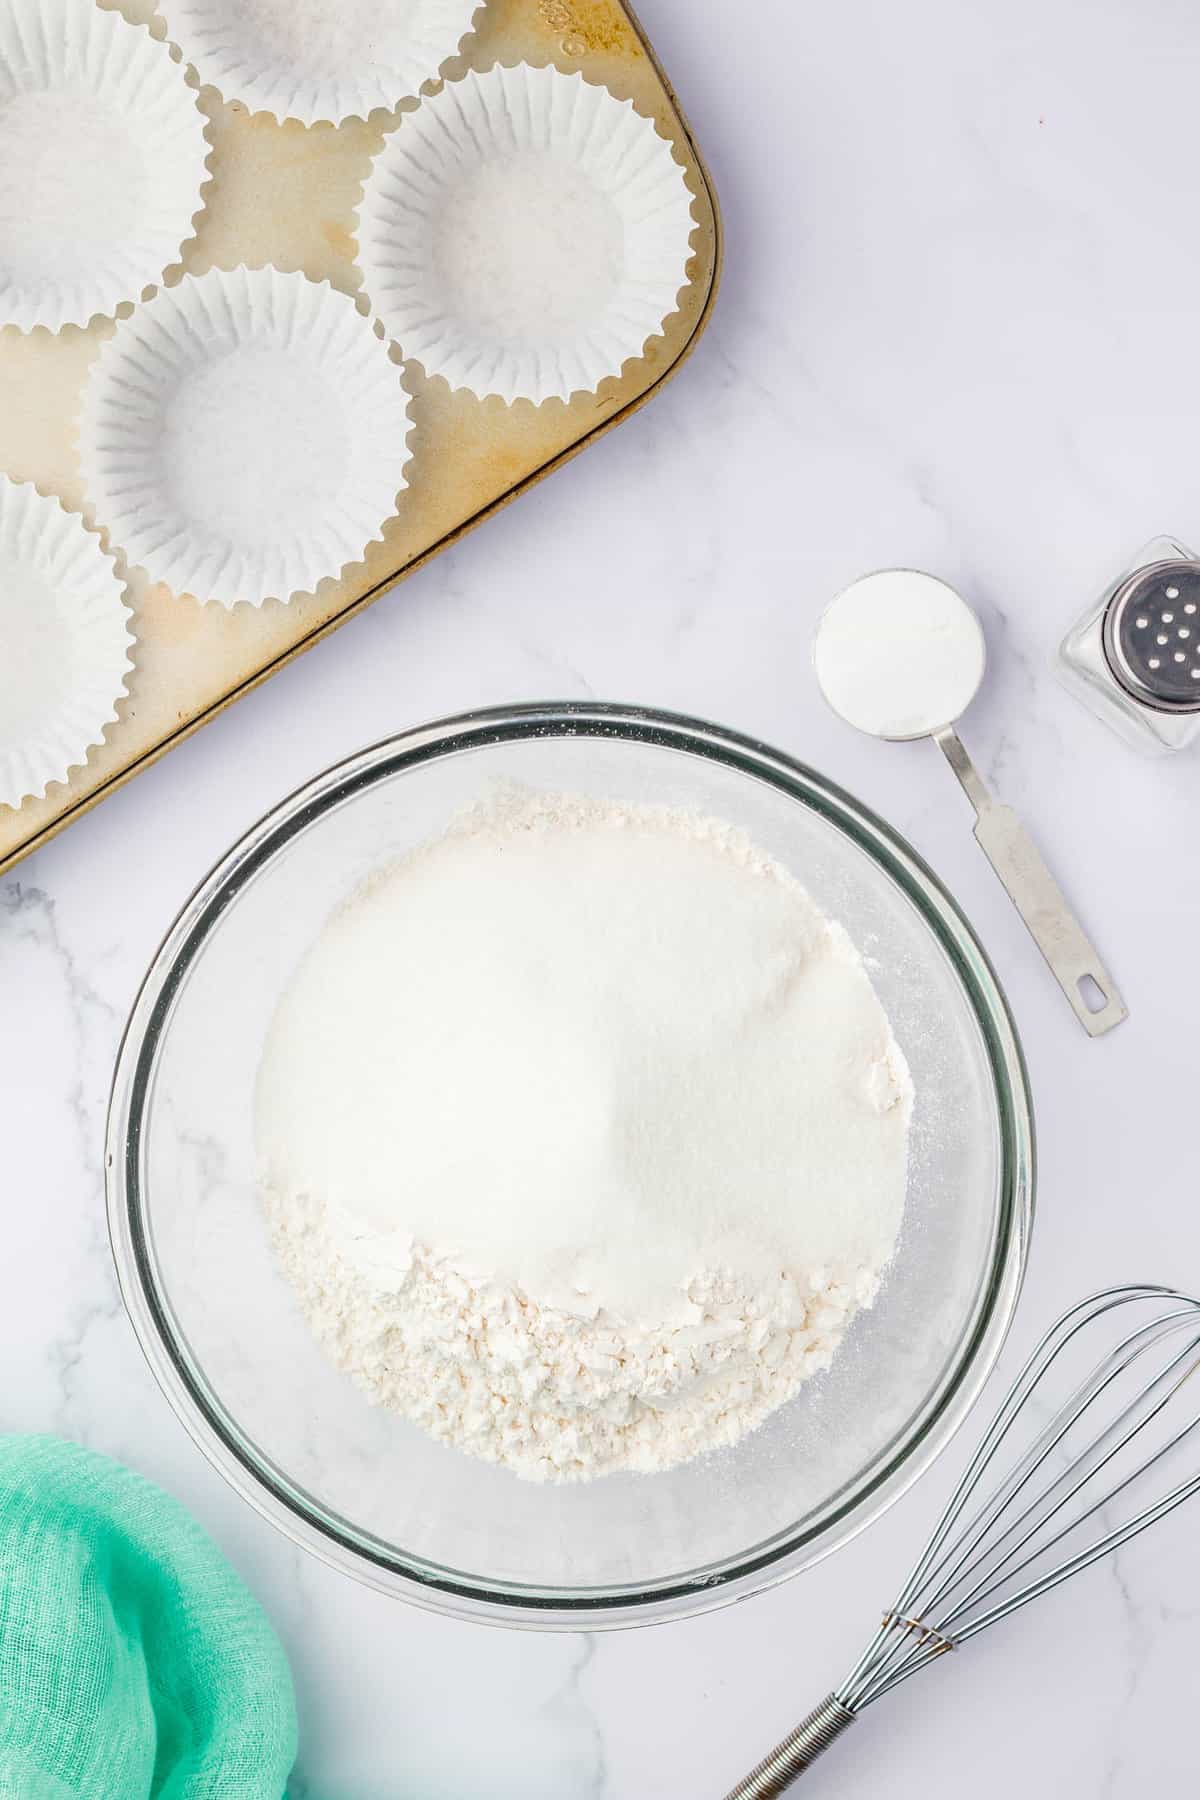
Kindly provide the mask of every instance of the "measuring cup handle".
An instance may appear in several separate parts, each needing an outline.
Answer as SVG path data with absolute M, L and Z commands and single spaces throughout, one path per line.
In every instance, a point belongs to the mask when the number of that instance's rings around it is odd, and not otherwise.
M 932 734 L 976 810 L 975 835 L 1043 955 L 1084 1029 L 1092 1036 L 1102 1035 L 1128 1017 L 1127 1009 L 1111 976 L 1070 908 L 1062 892 L 1021 820 L 1011 807 L 995 801 L 954 729 L 948 726 Z
M 977 816 L 975 835 L 1026 924 L 1084 1028 L 1094 1037 L 1103 1034 L 1127 1018 L 1127 1009 L 1107 969 L 1076 918 L 1026 828 L 1009 806 L 993 803 Z M 1094 1007 L 1088 1004 L 1090 996 L 1097 1002 Z

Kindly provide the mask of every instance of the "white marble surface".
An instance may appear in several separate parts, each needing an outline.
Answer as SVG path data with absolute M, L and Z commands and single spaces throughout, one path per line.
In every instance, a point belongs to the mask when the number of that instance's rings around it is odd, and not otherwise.
M 124 1014 L 160 934 L 196 879 L 244 826 L 300 780 L 375 736 L 481 702 L 581 694 L 677 706 L 756 733 L 828 771 L 907 832 L 967 907 L 1007 983 L 1029 1056 L 1041 1132 L 1041 1207 L 1026 1293 L 1006 1361 L 1069 1298 L 1108 1279 L 1151 1278 L 1200 1288 L 1194 1026 L 1200 761 L 1141 762 L 1055 686 L 1049 663 L 1057 637 L 1121 561 L 1158 530 L 1200 541 L 1195 115 L 1200 19 L 1183 0 L 862 1 L 851 8 L 643 0 L 642 11 L 710 159 L 728 221 L 728 273 L 713 327 L 682 375 L 643 413 L 173 754 L 0 883 L 0 1089 L 5 1147 L 4 1428 L 57 1430 L 131 1461 L 194 1508 L 272 1611 L 294 1660 L 303 1719 L 300 1794 L 327 1800 L 713 1800 L 842 1673 L 931 1517 L 955 1453 L 882 1522 L 825 1566 L 768 1596 L 694 1622 L 598 1639 L 502 1634 L 437 1620 L 360 1589 L 294 1552 L 225 1489 L 175 1422 L 146 1370 L 116 1296 L 102 1214 L 101 1135 L 111 1065 Z M 1010 1792 L 1115 1800 L 1191 1792 L 1199 1768 L 1200 1510 L 885 1701 L 809 1782 L 810 1794 L 1006 1800 Z M 984 615 L 992 663 L 963 733 L 986 772 L 1032 822 L 1123 985 L 1133 1017 L 1111 1040 L 1085 1041 L 970 837 L 968 809 L 931 746 L 888 747 L 856 736 L 822 710 L 807 663 L 810 629 L 826 597 L 863 569 L 904 561 L 960 582 Z

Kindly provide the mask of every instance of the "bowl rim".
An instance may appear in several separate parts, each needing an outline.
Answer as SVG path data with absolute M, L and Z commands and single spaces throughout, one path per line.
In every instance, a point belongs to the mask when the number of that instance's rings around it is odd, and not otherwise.
M 1034 1210 L 1036 1151 L 1029 1075 L 1009 1005 L 987 955 L 949 891 L 902 836 L 849 793 L 799 761 L 757 739 L 687 715 L 616 703 L 566 701 L 497 706 L 456 715 L 390 735 L 326 769 L 276 804 L 242 835 L 199 882 L 162 939 L 139 987 L 119 1047 L 110 1097 L 104 1153 L 109 1236 L 123 1299 L 143 1353 L 171 1408 L 201 1451 L 243 1499 L 294 1543 L 340 1571 L 432 1611 L 505 1627 L 588 1630 L 652 1623 L 713 1609 L 783 1582 L 848 1543 L 900 1498 L 941 1453 L 967 1416 L 999 1356 L 1023 1282 Z M 293 1483 L 240 1433 L 179 1341 L 150 1243 L 140 1165 L 144 1122 L 158 1048 L 189 969 L 244 885 L 292 840 L 328 811 L 387 778 L 443 756 L 533 737 L 587 737 L 623 740 L 699 755 L 774 786 L 828 820 L 871 858 L 917 908 L 953 967 L 979 1028 L 992 1075 L 1000 1149 L 1001 1220 L 991 1267 L 957 1357 L 864 1486 L 857 1477 L 843 1500 L 805 1532 L 791 1526 L 713 1570 L 614 1588 L 543 1588 L 492 1581 L 437 1567 L 356 1529 L 352 1535 Z

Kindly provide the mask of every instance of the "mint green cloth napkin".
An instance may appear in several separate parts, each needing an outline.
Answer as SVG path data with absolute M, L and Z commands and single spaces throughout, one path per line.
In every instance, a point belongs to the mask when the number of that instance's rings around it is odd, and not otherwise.
M 142 1478 L 76 1445 L 44 1437 L 0 1437 L 0 1800 L 281 1800 L 297 1747 L 293 1689 L 284 1652 L 259 1606 L 208 1538 L 180 1506 Z

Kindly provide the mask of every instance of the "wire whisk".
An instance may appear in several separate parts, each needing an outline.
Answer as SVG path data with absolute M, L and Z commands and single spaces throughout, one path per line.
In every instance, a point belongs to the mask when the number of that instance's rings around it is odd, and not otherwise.
M 1181 1403 L 1181 1391 L 1200 1365 L 1200 1301 L 1167 1288 L 1137 1285 L 1109 1289 L 1083 1300 L 1060 1318 L 1043 1337 L 1007 1394 L 907 1582 L 870 1645 L 846 1680 L 726 1796 L 726 1800 L 776 1800 L 868 1706 L 932 1663 L 1129 1541 L 1200 1490 L 1194 1443 L 1188 1444 L 1191 1467 L 1173 1466 L 1172 1459 L 1200 1423 L 1200 1391 Z

